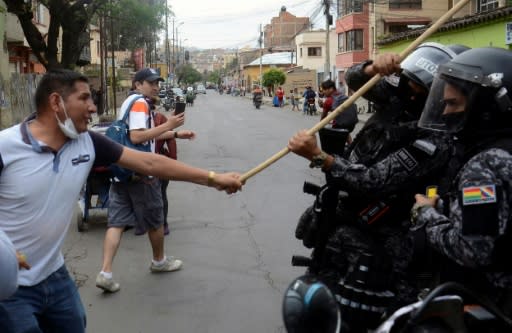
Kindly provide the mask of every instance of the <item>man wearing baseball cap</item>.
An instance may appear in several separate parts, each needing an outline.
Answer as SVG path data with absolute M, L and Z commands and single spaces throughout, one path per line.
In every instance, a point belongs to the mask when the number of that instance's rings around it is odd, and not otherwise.
M 172 257 L 167 257 L 164 252 L 163 203 L 159 178 L 137 174 L 128 181 L 112 183 L 109 194 L 108 223 L 104 243 L 102 268 L 96 279 L 96 286 L 108 292 L 117 292 L 120 288 L 120 284 L 114 281 L 112 274 L 112 263 L 120 243 L 123 230 L 128 226 L 138 225 L 147 230 L 153 253 L 153 257 L 150 267 L 151 273 L 170 272 L 181 269 L 182 261 Z M 117 118 L 122 119 L 125 112 L 129 112 L 128 121 L 130 141 L 135 144 L 145 144 L 150 145 L 151 152 L 155 153 L 155 140 L 164 140 L 172 138 L 185 138 L 191 131 L 173 131 L 184 123 L 184 113 L 168 117 L 167 121 L 155 127 L 149 104 L 146 100 L 158 95 L 159 87 L 158 82 L 163 80 L 155 69 L 143 68 L 136 73 L 133 80 L 133 87 L 135 94 L 129 96 L 123 103 Z
M 153 82 L 157 82 L 159 81 L 164 82 L 164 79 L 160 77 L 159 73 L 154 69 L 150 68 L 146 68 L 139 70 L 135 75 L 133 81 L 136 82 L 141 82 L 146 81 L 151 83 Z

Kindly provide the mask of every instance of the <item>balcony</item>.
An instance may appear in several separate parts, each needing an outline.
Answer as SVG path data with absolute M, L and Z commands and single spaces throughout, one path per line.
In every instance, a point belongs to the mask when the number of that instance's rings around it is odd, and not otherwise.
M 6 30 L 6 41 L 8 42 L 12 42 L 17 43 L 15 42 L 23 43 L 25 39 L 24 34 L 18 19 L 14 14 L 8 13 L 7 15 L 5 32 Z

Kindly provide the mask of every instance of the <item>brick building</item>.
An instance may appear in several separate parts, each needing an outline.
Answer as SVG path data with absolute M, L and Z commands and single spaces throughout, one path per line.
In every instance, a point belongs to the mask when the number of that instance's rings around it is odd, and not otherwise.
M 298 17 L 286 11 L 286 7 L 283 6 L 280 11 L 279 16 L 272 18 L 270 24 L 265 25 L 264 30 L 264 46 L 267 50 L 271 48 L 271 51 L 290 51 L 295 50 L 295 37 L 301 32 L 309 28 L 310 22 L 308 17 Z

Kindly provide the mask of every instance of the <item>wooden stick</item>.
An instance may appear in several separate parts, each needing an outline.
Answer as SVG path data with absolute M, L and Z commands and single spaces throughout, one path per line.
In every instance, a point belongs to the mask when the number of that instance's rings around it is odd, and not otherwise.
M 308 134 L 313 135 L 335 118 L 338 114 L 342 112 L 355 102 L 359 98 L 375 85 L 381 78 L 380 74 L 375 74 L 370 80 L 354 93 L 343 103 L 330 113 L 313 127 L 307 131 Z M 462 0 L 458 3 L 442 16 L 430 27 L 425 31 L 404 50 L 399 55 L 401 60 L 406 57 L 415 49 L 436 31 L 457 12 L 471 0 Z M 286 147 L 254 168 L 242 175 L 240 179 L 243 182 L 260 172 L 290 152 L 289 148 Z

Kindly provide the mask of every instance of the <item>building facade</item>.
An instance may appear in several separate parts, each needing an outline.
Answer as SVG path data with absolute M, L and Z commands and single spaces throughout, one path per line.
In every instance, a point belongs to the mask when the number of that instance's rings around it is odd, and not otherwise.
M 316 30 L 314 31 L 305 31 L 299 34 L 295 39 L 297 53 L 296 58 L 296 65 L 305 69 L 315 70 L 317 74 L 315 85 L 317 85 L 324 80 L 324 76 L 327 50 L 326 45 L 326 30 Z M 336 81 L 336 71 L 335 69 L 337 49 L 337 34 L 334 28 L 329 31 L 329 61 L 331 70 L 329 74 L 330 78 Z
M 45 68 L 39 62 L 32 52 L 25 37 L 18 19 L 14 14 L 6 13 L 5 30 L 5 35 L 9 62 L 8 67 L 9 73 L 45 73 Z M 38 1 L 33 1 L 34 15 L 34 23 L 43 36 L 48 33 L 50 18 L 48 9 Z M 58 43 L 59 51 L 61 47 L 60 43 Z M 2 6 L 6 6 L 2 1 Z
M 294 49 L 295 45 L 295 37 L 302 31 L 309 29 L 310 25 L 309 17 L 298 17 L 288 12 L 284 6 L 280 9 L 279 16 L 272 18 L 270 24 L 265 25 L 264 30 L 264 47 L 272 52 L 283 51 L 290 51 Z
M 473 6 L 474 11 L 480 8 L 480 12 L 476 12 L 468 15 L 458 16 L 441 26 L 439 30 L 427 39 L 427 41 L 436 42 L 444 44 L 461 44 L 472 48 L 479 47 L 498 47 L 512 49 L 512 6 L 499 7 L 495 9 L 482 11 L 482 7 Z M 418 29 L 391 36 L 378 42 L 380 51 L 385 52 L 394 52 L 399 53 L 409 45 L 410 41 L 418 37 L 426 29 Z
M 336 66 L 339 82 L 343 82 L 346 69 L 355 64 L 374 57 L 379 52 L 377 42 L 390 36 L 430 24 L 445 13 L 452 6 L 451 1 L 429 0 L 400 0 L 378 1 L 352 0 L 337 0 L 338 15 L 336 22 L 336 31 L 338 35 L 337 45 Z

